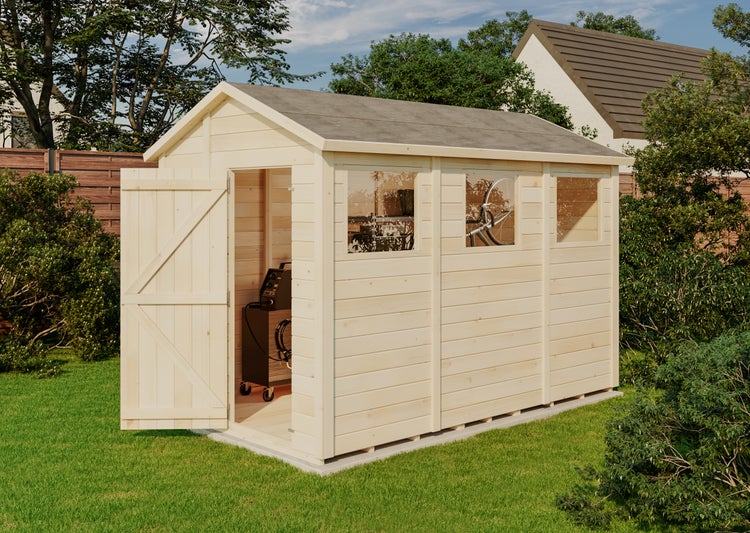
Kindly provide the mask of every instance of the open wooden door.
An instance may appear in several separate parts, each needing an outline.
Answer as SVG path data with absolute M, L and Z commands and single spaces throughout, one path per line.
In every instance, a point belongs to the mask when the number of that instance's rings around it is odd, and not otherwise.
M 227 180 L 209 180 L 209 172 L 193 169 L 123 169 L 121 181 L 121 425 L 122 429 L 226 428 L 228 423 L 228 310 Z

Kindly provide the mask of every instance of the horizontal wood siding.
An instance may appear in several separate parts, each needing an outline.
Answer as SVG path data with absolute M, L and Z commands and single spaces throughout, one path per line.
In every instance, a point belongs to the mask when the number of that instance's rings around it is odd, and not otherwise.
M 389 158 L 345 156 L 336 158 L 335 191 L 335 257 L 334 280 L 335 307 L 334 336 L 335 355 L 334 368 L 335 454 L 341 454 L 429 432 L 431 425 L 432 286 L 431 232 L 431 186 L 427 160 L 416 158 Z M 347 169 L 419 171 L 415 191 L 415 250 L 349 254 L 347 249 Z
M 313 160 L 313 151 L 298 139 L 253 111 L 233 100 L 226 100 L 218 105 L 198 123 L 185 133 L 182 140 L 174 145 L 159 161 L 161 167 L 188 168 L 199 166 L 207 166 L 212 169 L 233 170 L 259 168 L 290 167 L 301 164 L 311 164 Z
M 442 189 L 442 231 L 443 249 L 441 284 L 442 315 L 441 320 L 442 364 L 441 375 L 441 427 L 447 428 L 488 418 L 540 404 L 542 400 L 543 344 L 543 270 L 542 265 L 543 203 L 541 166 L 530 164 L 492 163 L 450 161 L 443 163 Z M 516 230 L 515 245 L 495 247 L 467 248 L 465 234 L 466 172 L 481 172 L 500 177 L 516 178 L 515 218 Z
M 49 168 L 49 151 L 45 149 L 7 148 L 0 148 L 0 168 L 14 170 L 24 175 L 30 172 L 46 172 Z
M 234 384 L 238 388 L 241 375 L 241 309 L 247 302 L 256 300 L 266 269 L 293 258 L 292 344 L 293 348 L 292 381 L 293 385 L 291 431 L 292 447 L 319 459 L 324 458 L 322 375 L 323 329 L 321 276 L 323 271 L 319 249 L 323 232 L 320 214 L 323 209 L 320 185 L 324 164 L 315 150 L 256 113 L 235 101 L 227 99 L 219 103 L 160 159 L 160 166 L 177 168 L 208 165 L 216 175 L 230 171 L 242 178 L 234 185 L 241 188 L 245 179 L 244 190 L 237 192 L 235 222 L 239 232 L 235 235 L 235 319 L 233 324 L 235 353 Z
M 549 329 L 549 372 L 550 402 L 614 386 L 616 371 L 613 367 L 617 347 L 613 345 L 612 324 L 616 312 L 612 288 L 617 282 L 613 273 L 613 243 L 615 238 L 612 199 L 618 197 L 619 191 L 612 191 L 612 181 L 606 172 L 588 168 L 554 168 L 553 172 L 551 200 L 556 197 L 554 176 L 562 175 L 570 177 L 599 178 L 598 211 L 599 239 L 591 242 L 557 244 L 555 231 L 550 232 Z M 554 213 L 555 205 L 550 203 L 550 211 Z
M 150 168 L 157 165 L 150 163 L 144 163 L 142 154 L 136 153 L 103 152 L 59 150 L 55 152 L 55 168 L 61 172 L 74 175 L 78 178 L 78 185 L 76 193 L 92 203 L 96 217 L 101 221 L 105 230 L 120 234 L 120 174 L 122 168 Z

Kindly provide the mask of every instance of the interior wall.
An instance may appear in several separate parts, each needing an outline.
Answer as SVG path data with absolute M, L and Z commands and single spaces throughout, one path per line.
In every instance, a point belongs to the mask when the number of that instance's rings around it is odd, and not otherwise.
M 235 376 L 234 391 L 236 395 L 242 380 L 242 312 L 245 305 L 250 302 L 257 301 L 265 267 L 266 243 L 265 231 L 266 227 L 265 208 L 266 204 L 265 183 L 265 171 L 261 170 L 235 171 L 235 221 L 235 278 L 234 282 L 235 296 L 235 307 L 234 311 L 235 331 L 234 347 L 235 351 Z

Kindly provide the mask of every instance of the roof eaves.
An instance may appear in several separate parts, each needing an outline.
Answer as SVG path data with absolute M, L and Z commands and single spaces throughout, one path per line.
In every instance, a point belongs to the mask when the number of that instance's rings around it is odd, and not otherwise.
M 354 141 L 339 139 L 329 139 L 324 142 L 322 150 L 333 152 L 368 153 L 433 157 L 524 161 L 531 162 L 569 163 L 609 165 L 633 165 L 633 158 L 613 151 L 611 155 L 580 154 L 513 150 L 446 146 L 405 144 L 364 141 Z

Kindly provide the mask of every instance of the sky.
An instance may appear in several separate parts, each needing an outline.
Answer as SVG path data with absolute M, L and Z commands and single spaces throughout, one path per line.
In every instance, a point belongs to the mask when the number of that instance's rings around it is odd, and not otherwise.
M 320 90 L 327 88 L 330 77 L 330 64 L 339 62 L 347 54 L 362 56 L 368 53 L 370 44 L 404 32 L 423 33 L 436 38 L 448 38 L 454 42 L 490 19 L 504 19 L 506 11 L 519 11 L 526 9 L 534 18 L 566 24 L 575 20 L 578 11 L 601 12 L 616 16 L 633 15 L 645 29 L 654 29 L 662 42 L 707 49 L 714 48 L 735 54 L 747 53 L 739 45 L 723 38 L 712 25 L 713 9 L 718 5 L 727 5 L 731 0 L 435 0 L 287 0 L 291 30 L 282 36 L 292 41 L 285 48 L 292 73 L 307 74 L 319 71 L 329 71 L 328 75 L 311 82 L 292 84 L 297 88 Z M 240 72 L 227 72 L 230 81 L 245 82 Z M 750 10 L 750 0 L 732 0 L 746 11 Z

